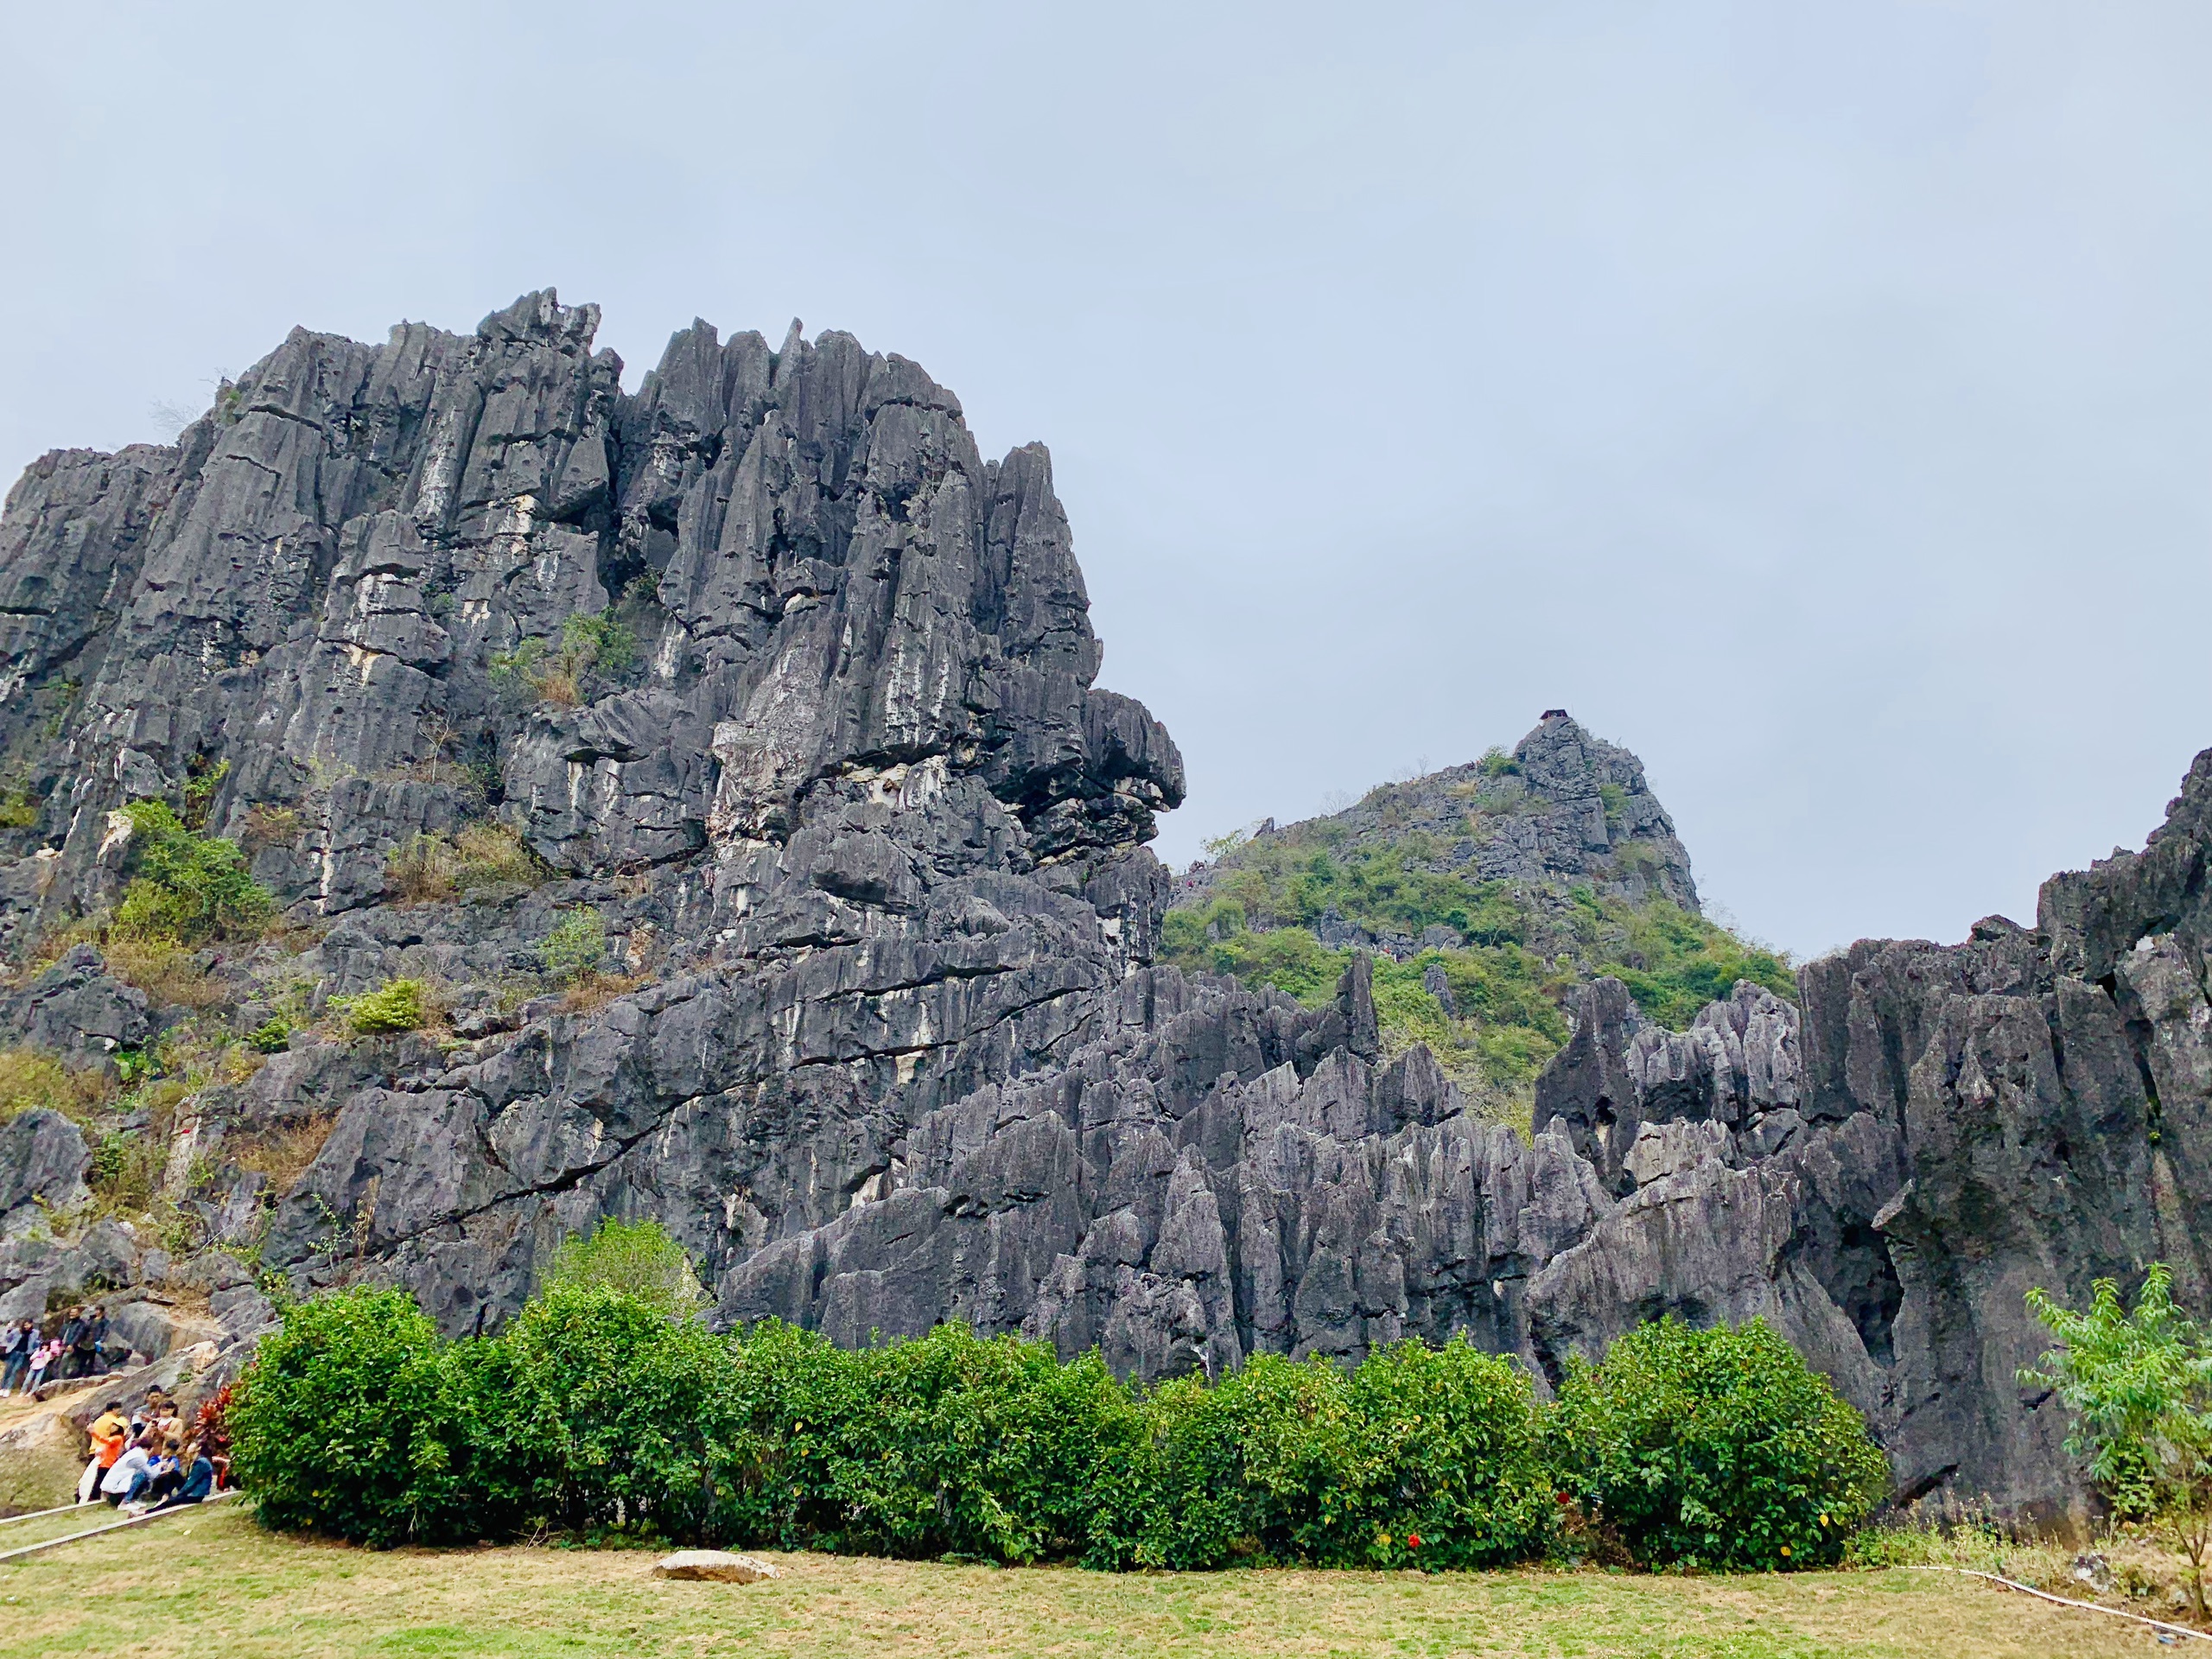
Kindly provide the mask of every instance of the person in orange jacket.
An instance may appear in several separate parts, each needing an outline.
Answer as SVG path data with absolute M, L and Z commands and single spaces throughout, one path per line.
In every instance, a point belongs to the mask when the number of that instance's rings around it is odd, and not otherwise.
M 106 1474 L 121 1456 L 126 1444 L 128 1426 L 119 1409 L 119 1402 L 110 1402 L 89 1427 L 90 1462 L 79 1485 L 79 1503 L 90 1501 L 91 1495 L 97 1493 Z

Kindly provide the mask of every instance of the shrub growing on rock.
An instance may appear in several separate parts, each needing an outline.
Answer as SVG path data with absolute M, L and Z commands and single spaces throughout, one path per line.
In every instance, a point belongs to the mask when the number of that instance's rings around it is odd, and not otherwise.
M 132 828 L 130 855 L 135 874 L 115 915 L 115 929 L 126 937 L 172 939 L 186 944 L 257 936 L 276 916 L 273 897 L 251 878 L 244 853 L 232 842 L 194 833 L 163 801 L 139 800 L 123 809 Z
M 365 1035 L 391 1034 L 419 1029 L 428 1022 L 427 988 L 420 980 L 404 978 L 389 981 L 380 987 L 351 998 L 333 998 L 332 1003 L 355 1033 Z
M 668 1318 L 688 1318 L 700 1312 L 708 1300 L 685 1251 L 658 1224 L 649 1219 L 629 1223 L 612 1217 L 602 1220 L 590 1234 L 571 1236 L 556 1251 L 546 1274 L 546 1290 L 598 1287 L 624 1294 Z
M 88 1122 L 114 1097 L 113 1084 L 97 1068 L 69 1066 L 55 1055 L 25 1048 L 0 1048 L 0 1123 L 29 1110 L 43 1107 L 83 1123 Z
M 548 933 L 539 950 L 548 974 L 560 984 L 575 985 L 589 980 L 597 974 L 606 957 L 607 938 L 604 921 L 598 912 L 588 906 L 573 909 Z
M 416 835 L 393 849 L 387 857 L 387 883 L 404 903 L 448 902 L 472 890 L 510 882 L 532 887 L 545 879 L 547 872 L 510 826 L 487 821 L 467 824 L 451 837 L 435 832 Z
M 1888 1494 L 1889 1466 L 1858 1413 L 1764 1320 L 1697 1331 L 1670 1317 L 1621 1337 L 1595 1368 L 1576 1356 L 1560 1388 L 1551 1427 L 1560 1484 L 1612 1528 L 1639 1561 L 1764 1571 L 1834 1562 L 1852 1529 Z

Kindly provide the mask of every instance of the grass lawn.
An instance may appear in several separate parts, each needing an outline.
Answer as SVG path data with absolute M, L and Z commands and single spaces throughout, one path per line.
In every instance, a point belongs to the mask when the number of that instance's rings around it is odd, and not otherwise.
M 656 1581 L 652 1553 L 515 1548 L 382 1554 L 267 1535 L 241 1510 L 170 1520 L 0 1567 L 0 1659 L 48 1656 L 192 1656 L 196 1659 L 317 1659 L 320 1656 L 958 1655 L 1207 1655 L 1801 1656 L 2083 1656 L 2161 1651 L 2141 1626 L 2051 1606 L 1945 1574 L 1912 1572 L 1688 1579 L 1531 1572 L 1449 1575 L 1271 1571 L 1177 1575 L 1108 1575 L 1064 1568 L 1010 1570 L 808 1555 L 779 1557 L 786 1577 L 752 1586 Z

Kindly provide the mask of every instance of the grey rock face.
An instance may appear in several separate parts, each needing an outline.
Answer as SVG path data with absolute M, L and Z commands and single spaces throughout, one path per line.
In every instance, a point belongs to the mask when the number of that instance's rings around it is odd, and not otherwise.
M 41 1225 L 48 1216 L 74 1210 L 90 1197 L 83 1179 L 90 1154 L 80 1130 L 59 1113 L 35 1107 L 0 1125 L 0 1236 L 14 1235 L 28 1226 Z
M 703 322 L 678 336 L 637 398 L 620 394 L 618 359 L 591 349 L 596 308 L 561 307 L 550 292 L 526 296 L 465 339 L 407 324 L 378 348 L 297 330 L 169 450 L 48 457 L 11 496 L 0 569 L 22 600 L 10 660 L 11 714 L 54 705 L 67 741 L 40 749 L 28 719 L 10 732 L 48 797 L 36 834 L 60 859 L 28 908 L 35 918 L 112 896 L 107 810 L 221 771 L 209 825 L 257 846 L 256 874 L 296 908 L 331 916 L 378 902 L 392 846 L 493 808 L 559 870 L 640 871 L 797 830 L 806 796 L 834 781 L 888 796 L 978 790 L 1022 836 L 1014 862 L 1113 861 L 1148 838 L 1153 812 L 1181 798 L 1180 761 L 1166 734 L 1133 702 L 1090 689 L 1099 652 L 1042 448 L 983 461 L 952 397 L 905 359 L 869 355 L 848 336 L 718 339 Z M 516 695 L 530 670 L 575 643 L 570 623 L 615 609 L 635 641 L 633 661 L 602 660 L 556 698 Z
M 2181 1294 L 2200 1313 L 2212 1307 L 2200 1217 L 2212 1155 L 2212 1007 L 2205 994 L 2212 920 L 2212 751 L 2206 752 L 2147 847 L 2045 884 L 2034 931 L 1992 917 L 1962 945 L 1865 942 L 1802 970 L 1803 1015 L 1741 988 L 1681 1037 L 1643 1027 L 1616 988 L 1592 988 L 1576 1036 L 1539 1087 L 1538 1129 L 1567 1136 L 1627 1198 L 1599 1230 L 1603 1247 L 1573 1304 L 1711 1311 L 1713 1294 L 1744 1288 L 1732 1307 L 1768 1311 L 1878 1423 L 1907 1493 L 1949 1488 L 2055 1518 L 2082 1498 L 2063 1450 L 2063 1410 L 2012 1379 L 2049 1344 L 2023 1302 L 2032 1286 L 2082 1304 L 2097 1277 L 2113 1276 L 2131 1294 L 2152 1260 L 2173 1265 Z M 1732 1196 L 1692 1229 L 1642 1216 L 1661 1188 Z M 1707 1230 L 1737 1244 L 1760 1236 L 1771 1259 L 1757 1272 L 1681 1255 Z
M 136 988 L 111 977 L 97 949 L 89 945 L 74 946 L 16 997 L 0 998 L 0 1027 L 17 1032 L 29 1046 L 75 1059 L 106 1065 L 115 1051 L 143 1043 L 155 1030 L 148 998 Z
M 361 1274 L 409 1285 L 448 1332 L 491 1329 L 523 1302 L 561 1240 L 603 1216 L 656 1217 L 689 1249 L 726 1322 L 779 1314 L 852 1344 L 959 1318 L 1155 1378 L 1274 1352 L 1357 1357 L 1377 1343 L 1465 1332 L 1546 1376 L 1656 1314 L 1774 1320 L 1877 1424 L 1910 1491 L 1948 1486 L 2051 1516 L 2079 1508 L 2056 1408 L 2010 1381 L 2040 1349 L 2020 1298 L 2172 1261 L 2192 1306 L 2212 1312 L 2196 1208 L 2212 1197 L 2212 1008 L 2206 1001 L 2212 751 L 2145 850 L 2049 883 L 2034 931 L 1992 918 L 1962 946 L 1871 942 L 1804 969 L 1799 1006 L 1743 984 L 1678 1033 L 1650 1027 L 1611 981 L 1585 991 L 1573 1039 L 1542 1079 L 1531 1141 L 1471 1113 L 1426 1049 L 1385 1058 L 1363 957 L 1325 1008 L 1152 963 L 1170 881 L 1143 844 L 1183 786 L 1174 746 L 1139 705 L 1093 686 L 1100 653 L 1043 450 L 982 461 L 950 392 L 847 338 L 682 333 L 635 397 L 592 340 L 595 313 L 531 295 L 464 338 L 407 324 L 375 348 L 298 331 L 170 448 L 48 458 L 11 495 L 0 545 L 12 686 L 0 739 L 46 804 L 0 866 L 0 923 L 10 942 L 114 898 L 128 860 L 107 815 L 137 794 L 202 803 L 313 939 L 207 952 L 217 1018 L 250 1031 L 283 999 L 308 1014 L 401 974 L 430 982 L 451 1011 L 441 1032 L 359 1039 L 303 1030 L 247 1081 L 213 1084 L 178 1111 L 169 1165 L 206 1236 L 311 1287 Z M 1417 829 L 1487 876 L 1697 902 L 1686 856 L 1633 759 L 1550 715 L 1511 757 L 1382 791 L 1343 817 Z M 87 1239 L 56 1246 L 29 1224 L 82 1201 L 85 1139 L 66 1119 L 33 1110 L 0 1128 L 1 1313 L 88 1272 Z M 11 1039 L 90 1059 L 173 1020 L 79 953 L 0 1005 Z M 553 879 L 490 880 L 451 900 L 403 902 L 392 850 L 488 818 L 522 836 Z M 107 1239 L 106 1281 L 207 1290 L 226 1376 L 271 1313 L 231 1255 L 174 1263 Z M 597 912 L 620 986 L 571 999 L 543 983 L 549 935 L 583 909 Z M 272 1185 L 270 1147 L 314 1153 L 302 1175 Z

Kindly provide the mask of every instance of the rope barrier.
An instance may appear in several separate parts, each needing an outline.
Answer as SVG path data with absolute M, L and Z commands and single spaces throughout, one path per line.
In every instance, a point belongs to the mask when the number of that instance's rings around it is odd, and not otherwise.
M 0 1526 L 10 1525 L 18 1522 L 91 1507 L 99 1500 L 93 1499 L 12 1516 L 0 1517 Z
M 2118 1617 L 2164 1631 L 2196 1639 L 2212 1641 L 2212 1636 L 2202 1631 L 2108 1607 L 2097 1603 L 2059 1596 L 1994 1573 L 1939 1566 L 1911 1566 L 1905 1570 L 1946 1572 L 1986 1580 L 2009 1590 L 2019 1592 L 2059 1605 L 2086 1610 Z
M 199 1504 L 182 1504 L 148 1511 L 147 1513 L 0 1554 L 0 1564 L 92 1537 L 170 1516 L 197 1512 L 234 1495 L 235 1489 L 213 1494 Z

